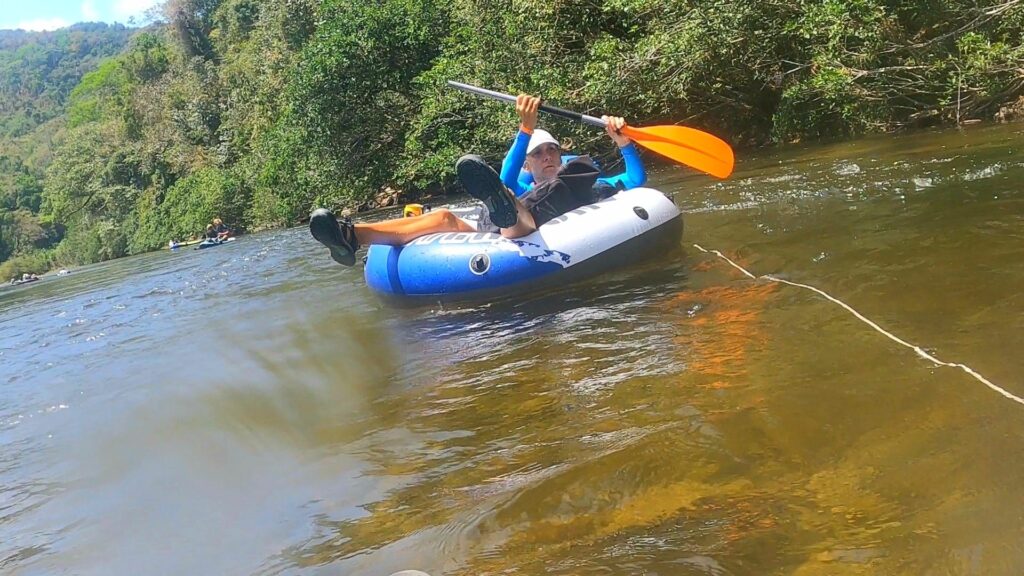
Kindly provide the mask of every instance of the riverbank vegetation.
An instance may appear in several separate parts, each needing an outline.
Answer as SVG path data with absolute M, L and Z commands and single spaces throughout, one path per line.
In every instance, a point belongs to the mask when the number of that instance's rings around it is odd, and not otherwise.
M 987 119 L 1024 95 L 1024 3 L 1020 0 L 808 0 L 785 3 L 738 1 L 665 2 L 652 0 L 321 0 L 167 0 L 161 22 L 134 32 L 129 43 L 82 75 L 74 89 L 54 90 L 53 105 L 60 113 L 45 121 L 47 152 L 34 153 L 38 141 L 12 140 L 1 152 L 0 260 L 18 256 L 69 265 L 139 253 L 196 233 L 214 216 L 248 230 L 300 222 L 313 206 L 355 207 L 442 191 L 452 183 L 454 159 L 470 150 L 499 160 L 517 125 L 511 107 L 450 91 L 443 82 L 454 79 L 508 92 L 538 93 L 553 103 L 592 114 L 617 113 L 638 124 L 681 123 L 705 129 L 743 147 Z M 579 149 L 610 153 L 598 131 L 548 118 L 547 125 Z M 44 100 L 40 93 L 16 109 L 0 107 L 0 127 L 23 126 L 23 111 Z M 32 54 L 15 56 L 0 42 L 0 60 L 34 70 Z M 0 276 L 21 270 L 8 261 Z

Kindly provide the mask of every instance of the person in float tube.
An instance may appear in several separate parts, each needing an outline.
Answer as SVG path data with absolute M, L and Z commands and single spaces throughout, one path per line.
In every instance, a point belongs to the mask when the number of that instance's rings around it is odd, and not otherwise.
M 231 229 L 226 226 L 220 218 L 215 218 L 212 223 L 215 231 L 217 232 L 217 238 L 223 240 L 229 237 L 232 233 Z
M 372 223 L 352 223 L 348 217 L 338 221 L 328 209 L 316 209 L 310 216 L 310 232 L 315 239 L 329 248 L 332 259 L 348 267 L 355 263 L 355 252 L 363 244 L 403 245 L 420 236 L 443 232 L 496 232 L 509 239 L 524 237 L 533 232 L 541 225 L 557 216 L 611 195 L 618 191 L 642 186 L 646 181 L 646 173 L 635 145 L 618 131 L 626 124 L 622 118 L 603 116 L 608 134 L 618 147 L 625 163 L 626 172 L 610 177 L 599 177 L 599 170 L 588 156 L 576 157 L 563 164 L 560 144 L 549 132 L 536 128 L 540 101 L 539 97 L 520 94 L 516 101 L 516 111 L 521 121 L 519 131 L 503 162 L 501 173 L 497 173 L 478 155 L 465 155 L 456 162 L 457 178 L 469 194 L 484 204 L 486 215 L 476 227 L 443 208 L 422 215 Z

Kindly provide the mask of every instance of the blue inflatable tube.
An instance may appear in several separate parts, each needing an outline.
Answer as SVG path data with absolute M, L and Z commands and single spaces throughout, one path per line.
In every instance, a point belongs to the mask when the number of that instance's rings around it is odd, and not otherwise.
M 231 237 L 223 239 L 207 239 L 198 244 L 194 249 L 198 250 L 210 248 L 222 245 L 226 243 L 234 241 L 235 237 Z
M 573 211 L 544 224 L 535 232 L 519 239 L 506 239 L 497 234 L 482 232 L 437 233 L 420 237 L 403 246 L 371 245 L 367 254 L 365 277 L 369 288 L 385 296 L 412 300 L 448 300 L 473 299 L 518 292 L 569 282 L 657 254 L 679 243 L 682 227 L 682 216 L 672 201 L 655 189 L 639 188 L 620 192 L 609 198 Z

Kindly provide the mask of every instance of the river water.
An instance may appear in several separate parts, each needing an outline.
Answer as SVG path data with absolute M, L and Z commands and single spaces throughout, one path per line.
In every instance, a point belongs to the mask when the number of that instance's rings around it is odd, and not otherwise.
M 75 270 L 71 275 L 0 291 L 0 574 L 245 574 L 382 575 L 410 567 L 440 575 L 1019 574 L 1024 560 L 1024 406 L 1013 397 L 1024 395 L 1024 124 L 926 133 L 768 152 L 742 158 L 735 176 L 723 183 L 675 169 L 653 173 L 652 184 L 672 195 L 687 214 L 679 251 L 560 291 L 476 306 L 393 309 L 376 301 L 358 271 L 337 267 L 303 229 L 253 235 L 213 250 L 153 253 Z M 699 244 L 753 273 L 819 288 L 932 358 L 966 365 L 979 376 L 925 359 L 811 289 L 746 275 Z

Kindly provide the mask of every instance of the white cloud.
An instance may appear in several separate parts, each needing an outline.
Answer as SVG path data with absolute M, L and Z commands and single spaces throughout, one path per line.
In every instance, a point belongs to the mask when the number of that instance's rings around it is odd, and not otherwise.
M 146 11 L 160 2 L 160 0 L 116 0 L 113 4 L 113 10 L 114 18 L 119 21 L 125 21 L 132 17 L 137 19 L 141 19 Z
M 13 29 L 20 29 L 30 31 L 35 31 L 54 30 L 68 26 L 71 24 L 62 18 L 52 18 L 50 19 L 37 19 L 20 22 L 13 26 Z
M 84 0 L 81 6 L 81 11 L 84 21 L 99 21 L 100 17 L 93 0 Z

